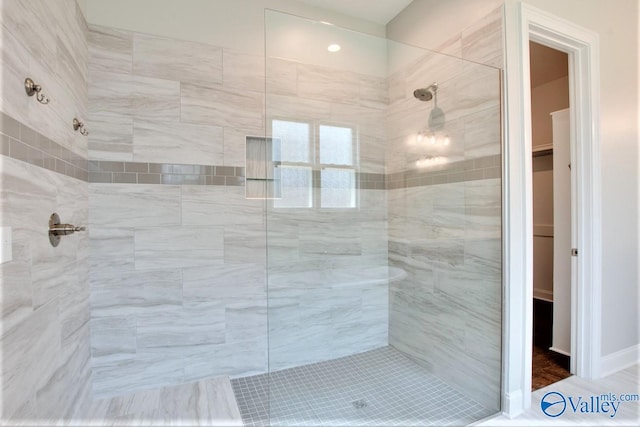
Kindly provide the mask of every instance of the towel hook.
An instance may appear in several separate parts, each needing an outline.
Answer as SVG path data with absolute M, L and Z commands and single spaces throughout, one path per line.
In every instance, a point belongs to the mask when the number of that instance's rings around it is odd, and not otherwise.
M 35 94 L 37 100 L 42 104 L 48 104 L 50 101 L 48 97 L 45 94 L 41 93 L 42 89 L 41 85 L 36 84 L 31 78 L 27 77 L 24 84 L 25 86 L 25 90 L 28 96 L 34 96 Z
M 85 123 L 74 117 L 73 122 L 73 128 L 75 131 L 79 131 L 81 135 L 86 136 L 90 133 L 89 132 L 85 127 Z

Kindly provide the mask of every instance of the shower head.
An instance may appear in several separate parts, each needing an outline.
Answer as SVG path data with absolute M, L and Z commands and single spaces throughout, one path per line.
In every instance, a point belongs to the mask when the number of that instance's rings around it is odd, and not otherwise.
M 432 93 L 429 89 L 425 88 L 420 88 L 422 89 L 416 89 L 413 93 L 415 98 L 416 98 L 421 101 L 429 101 L 433 98 L 433 94 Z
M 416 89 L 413 93 L 415 98 L 416 98 L 421 101 L 430 101 L 434 96 L 437 91 L 438 87 L 437 83 L 434 83 L 426 88 L 424 88 Z
M 434 101 L 433 107 L 429 115 L 429 128 L 432 132 L 443 128 L 445 123 L 445 116 L 443 111 L 438 106 L 437 97 L 438 85 L 436 81 L 432 84 L 425 88 L 416 89 L 413 93 L 415 98 L 421 101 L 429 101 L 433 99 Z

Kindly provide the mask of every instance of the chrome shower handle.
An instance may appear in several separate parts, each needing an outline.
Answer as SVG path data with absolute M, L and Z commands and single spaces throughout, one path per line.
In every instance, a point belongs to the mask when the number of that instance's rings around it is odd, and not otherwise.
M 49 228 L 49 232 L 58 235 L 69 235 L 75 232 L 87 231 L 85 226 L 80 226 L 80 227 L 69 224 L 58 224 L 54 226 Z
M 76 232 L 86 231 L 86 226 L 76 226 L 69 224 L 64 224 L 60 223 L 60 218 L 57 213 L 53 213 L 50 217 L 49 222 L 49 227 L 48 232 L 49 240 L 52 246 L 56 247 L 59 245 L 61 237 L 73 234 Z

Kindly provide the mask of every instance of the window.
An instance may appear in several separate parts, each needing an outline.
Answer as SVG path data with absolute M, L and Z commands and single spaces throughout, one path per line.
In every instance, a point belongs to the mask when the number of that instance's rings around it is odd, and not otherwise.
M 282 192 L 282 198 L 274 201 L 274 208 L 355 208 L 357 204 L 356 190 L 357 186 L 357 149 L 354 129 L 349 127 L 279 120 L 272 120 L 272 137 L 281 140 L 280 153 L 273 153 L 282 160 L 279 166 Z
M 356 181 L 355 170 L 351 169 L 325 168 L 321 172 L 321 206 L 324 208 L 352 208 L 356 207 L 355 193 Z
M 312 169 L 309 167 L 283 165 L 280 172 L 281 186 L 281 198 L 275 200 L 275 206 L 285 208 L 309 208 L 313 206 L 312 193 Z

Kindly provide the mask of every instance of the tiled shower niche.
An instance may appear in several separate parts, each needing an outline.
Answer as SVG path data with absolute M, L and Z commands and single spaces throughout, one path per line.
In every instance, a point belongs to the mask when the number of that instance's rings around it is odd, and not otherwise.
M 246 136 L 246 199 L 276 199 L 282 197 L 282 188 L 279 165 L 281 156 L 280 151 L 280 139 L 250 136 Z

